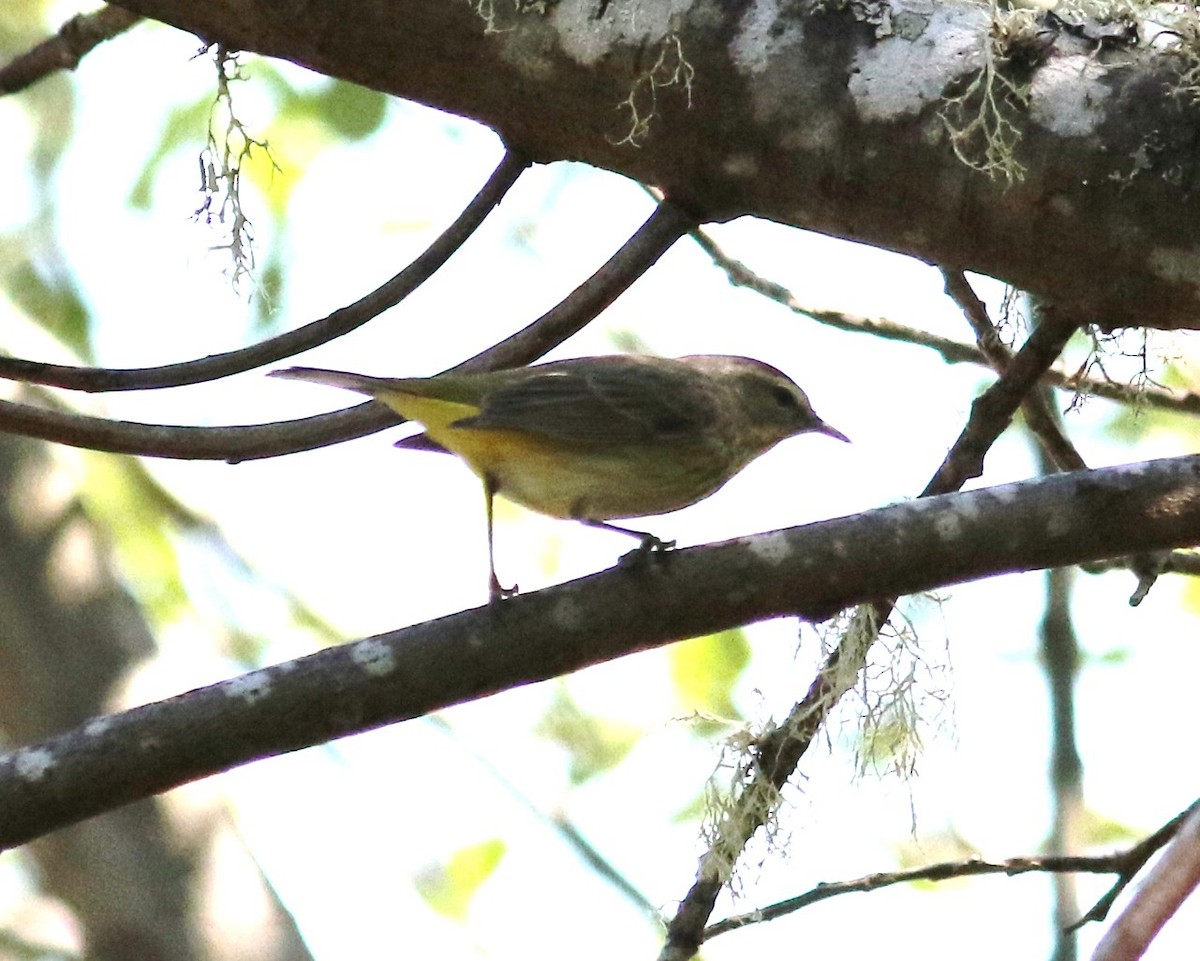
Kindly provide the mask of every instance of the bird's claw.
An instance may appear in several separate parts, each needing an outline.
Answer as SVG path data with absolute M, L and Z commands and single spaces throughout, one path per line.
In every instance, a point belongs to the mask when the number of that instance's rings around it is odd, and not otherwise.
M 663 558 L 676 546 L 676 540 L 663 540 L 652 535 L 645 535 L 638 546 L 618 559 L 618 567 L 627 570 L 644 565 L 652 555 L 658 555 Z
M 500 584 L 497 578 L 493 575 L 489 587 L 489 603 L 494 605 L 504 600 L 514 596 L 519 592 L 519 585 L 514 584 L 512 587 L 505 587 Z

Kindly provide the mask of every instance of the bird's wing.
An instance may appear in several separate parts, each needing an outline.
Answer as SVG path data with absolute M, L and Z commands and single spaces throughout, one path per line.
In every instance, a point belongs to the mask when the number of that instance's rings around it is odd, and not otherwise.
M 454 426 L 520 430 L 571 444 L 662 444 L 689 438 L 713 423 L 717 416 L 717 402 L 703 391 L 698 391 L 689 369 L 618 356 L 592 359 L 586 368 L 568 363 L 542 365 L 537 375 L 495 388 L 485 395 L 479 414 L 457 422 Z

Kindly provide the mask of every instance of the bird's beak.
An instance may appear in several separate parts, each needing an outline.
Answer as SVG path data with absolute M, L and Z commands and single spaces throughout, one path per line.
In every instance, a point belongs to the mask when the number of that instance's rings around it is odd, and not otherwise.
M 851 442 L 849 438 L 839 430 L 824 422 L 820 421 L 815 429 L 818 432 L 837 439 L 847 443 Z

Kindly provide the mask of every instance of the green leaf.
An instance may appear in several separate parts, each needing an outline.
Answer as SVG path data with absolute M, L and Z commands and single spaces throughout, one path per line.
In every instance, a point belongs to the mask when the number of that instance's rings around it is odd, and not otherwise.
M 212 107 L 212 96 L 207 94 L 189 104 L 176 107 L 169 114 L 160 134 L 158 142 L 144 166 L 128 198 L 128 203 L 136 209 L 145 210 L 150 208 L 154 182 L 163 163 L 173 150 L 186 145 L 194 146 L 197 154 L 206 141 L 210 111 Z M 197 165 L 197 188 L 201 186 L 201 174 Z
M 919 839 L 914 838 L 894 844 L 893 851 L 898 867 L 902 870 L 917 868 L 944 861 L 959 861 L 979 856 L 979 850 L 951 826 L 923 836 Z M 913 889 L 932 892 L 969 884 L 971 879 L 964 877 L 938 881 L 924 879 L 908 882 Z
M 7 293 L 23 312 L 85 361 L 92 360 L 90 344 L 90 317 L 71 278 L 53 274 L 47 277 L 27 261 L 15 266 L 4 278 Z M 5 243 L 0 251 L 0 263 L 4 260 L 9 246 Z
M 682 642 L 671 647 L 668 652 L 671 674 L 679 701 L 685 710 L 711 718 L 692 727 L 699 736 L 709 737 L 723 726 L 720 719 L 741 720 L 741 715 L 734 703 L 732 691 L 750 659 L 750 648 L 742 629 L 733 629 Z
M 915 773 L 915 761 L 921 750 L 920 740 L 915 718 L 898 709 L 889 709 L 866 725 L 860 734 L 857 752 L 859 772 L 891 773 L 906 777 Z
M 692 797 L 693 798 L 671 816 L 671 823 L 676 824 L 698 822 L 703 819 L 709 808 L 709 799 L 706 791 L 702 789 Z
M 1086 809 L 1079 825 L 1078 841 L 1081 847 L 1111 847 L 1128 843 L 1140 839 L 1140 834 L 1131 827 L 1100 814 L 1090 809 Z
M 571 759 L 569 774 L 572 785 L 578 785 L 613 767 L 621 761 L 641 736 L 642 732 L 634 726 L 606 720 L 585 714 L 561 685 L 550 708 L 536 727 L 536 733 L 559 744 L 568 751 Z
M 279 314 L 277 307 L 281 304 L 286 284 L 286 268 L 279 254 L 279 249 L 276 245 L 270 252 L 269 258 L 259 274 L 254 292 L 255 316 L 255 328 L 262 333 L 277 330 Z
M 362 139 L 376 131 L 382 123 L 385 116 L 388 100 L 385 95 L 354 84 L 335 80 L 316 94 L 308 97 L 306 106 L 336 133 L 350 140 Z
M 498 838 L 457 850 L 445 863 L 432 865 L 414 877 L 414 884 L 421 897 L 435 910 L 445 916 L 461 922 L 465 921 L 473 898 L 481 886 L 493 873 L 506 851 L 506 844 Z
M 81 489 L 84 508 L 91 519 L 108 530 L 129 582 L 146 611 L 158 625 L 173 620 L 189 607 L 173 536 L 178 530 L 179 508 L 136 459 L 89 452 L 85 457 L 87 480 Z

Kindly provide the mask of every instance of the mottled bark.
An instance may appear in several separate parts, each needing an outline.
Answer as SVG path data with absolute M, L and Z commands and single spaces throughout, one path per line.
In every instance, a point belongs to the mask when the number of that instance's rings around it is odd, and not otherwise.
M 1200 194 L 1194 188 L 1200 113 L 1190 97 L 1177 95 L 1181 73 L 1198 61 L 1159 25 L 1076 28 L 1051 15 L 1014 14 L 998 25 L 987 6 L 967 0 L 867 0 L 851 3 L 802 3 L 785 0 L 557 0 L 440 0 L 127 0 L 122 6 L 194 32 L 203 39 L 304 64 L 318 71 L 479 120 L 537 160 L 579 159 L 654 184 L 710 220 L 750 214 L 906 253 L 928 261 L 989 274 L 1106 326 L 1196 327 L 1200 290 Z M 964 163 L 996 164 L 992 179 Z M 1019 167 L 1024 177 L 1011 183 L 1002 173 Z M 1002 149 L 989 154 L 983 131 Z

